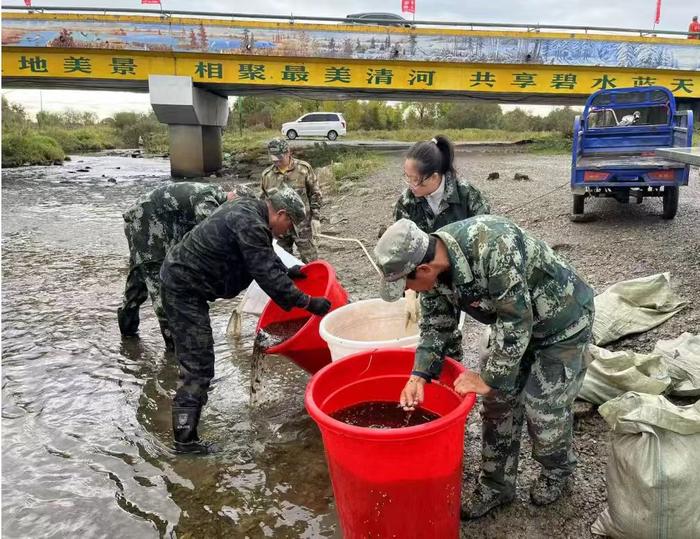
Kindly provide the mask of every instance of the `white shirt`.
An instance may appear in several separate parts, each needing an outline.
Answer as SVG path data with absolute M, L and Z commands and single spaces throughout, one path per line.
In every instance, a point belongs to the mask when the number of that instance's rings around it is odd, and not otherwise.
M 430 194 L 425 196 L 426 199 L 434 215 L 438 216 L 438 210 L 444 194 L 445 188 L 445 179 L 442 175 L 440 185 L 434 192 Z

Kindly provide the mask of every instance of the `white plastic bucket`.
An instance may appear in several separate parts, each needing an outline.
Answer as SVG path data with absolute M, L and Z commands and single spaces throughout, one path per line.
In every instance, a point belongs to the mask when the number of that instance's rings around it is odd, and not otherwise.
M 241 302 L 241 312 L 259 316 L 270 298 L 259 286 L 256 281 L 252 281 L 248 287 Z M 278 245 L 277 241 L 273 239 L 273 247 L 276 254 L 288 268 L 297 265 L 303 265 L 303 262 L 287 252 L 282 247 Z
M 416 348 L 419 338 L 419 331 L 415 321 L 408 324 L 404 297 L 396 302 L 389 303 L 379 299 L 371 299 L 349 304 L 333 311 L 322 319 L 319 330 L 320 335 L 328 345 L 333 361 L 364 350 L 388 348 Z

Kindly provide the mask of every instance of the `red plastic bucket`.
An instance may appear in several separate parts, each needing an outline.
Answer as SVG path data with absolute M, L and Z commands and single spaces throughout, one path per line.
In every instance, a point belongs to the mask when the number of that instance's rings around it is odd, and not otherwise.
M 285 311 L 270 299 L 262 312 L 257 325 L 256 332 L 273 323 L 309 318 L 307 322 L 295 335 L 279 344 L 267 349 L 265 353 L 284 355 L 305 370 L 313 374 L 331 362 L 331 356 L 326 342 L 320 337 L 319 328 L 321 317 L 317 316 L 310 316 L 309 312 L 303 309 L 294 308 L 290 311 Z M 317 260 L 304 266 L 304 272 L 308 278 L 295 280 L 296 286 L 305 293 L 314 296 L 325 296 L 331 303 L 331 310 L 344 306 L 348 303 L 348 294 L 337 280 L 334 268 L 327 261 Z
M 475 401 L 474 393 L 462 398 L 452 389 L 454 381 L 465 369 L 453 360 L 446 358 L 440 379 L 425 386 L 425 408 L 441 416 L 432 422 L 412 427 L 393 429 L 374 429 L 352 426 L 333 419 L 329 414 L 355 404 L 374 401 L 397 402 L 413 366 L 415 351 L 403 349 L 383 349 L 356 354 L 334 362 L 315 374 L 306 389 L 305 402 L 306 408 L 321 430 L 342 530 L 344 538 L 454 538 L 459 537 L 464 430 L 467 416 Z

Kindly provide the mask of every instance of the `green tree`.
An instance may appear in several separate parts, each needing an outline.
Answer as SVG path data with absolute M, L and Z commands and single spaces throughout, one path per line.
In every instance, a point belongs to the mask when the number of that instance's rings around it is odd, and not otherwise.
M 533 125 L 535 122 L 532 116 L 520 108 L 517 108 L 504 114 L 502 120 L 502 127 L 509 131 L 524 131 L 533 130 Z
M 21 104 L 14 103 L 10 103 L 3 95 L 2 100 L 2 126 L 3 130 L 8 129 L 15 129 L 23 127 L 28 124 L 29 120 L 25 111 Z
M 569 137 L 573 137 L 573 124 L 575 116 L 580 113 L 568 107 L 558 108 L 551 111 L 546 117 L 542 119 L 542 125 L 544 130 L 557 132 Z
M 451 104 L 443 110 L 442 119 L 439 126 L 445 128 L 469 128 L 496 129 L 501 127 L 502 118 L 503 114 L 499 105 L 495 103 L 456 102 Z

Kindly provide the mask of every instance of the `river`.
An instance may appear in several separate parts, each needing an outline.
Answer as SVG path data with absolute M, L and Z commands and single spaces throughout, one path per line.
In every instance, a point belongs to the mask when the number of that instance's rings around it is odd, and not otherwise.
M 169 161 L 111 156 L 74 156 L 72 161 L 57 167 L 31 167 L 2 171 L 2 534 L 4 538 L 47 537 L 332 537 L 339 533 L 319 431 L 303 409 L 303 395 L 308 376 L 283 358 L 269 358 L 265 403 L 255 408 L 249 407 L 249 374 L 255 320 L 245 319 L 241 340 L 227 340 L 226 327 L 234 301 L 216 301 L 211 312 L 216 348 L 216 376 L 199 433 L 217 443 L 221 452 L 206 457 L 175 455 L 171 448 L 170 403 L 178 378 L 174 357 L 166 353 L 149 301 L 141 308 L 141 340 L 121 340 L 116 319 L 127 270 L 128 248 L 123 234 L 121 212 L 141 194 L 169 180 Z

